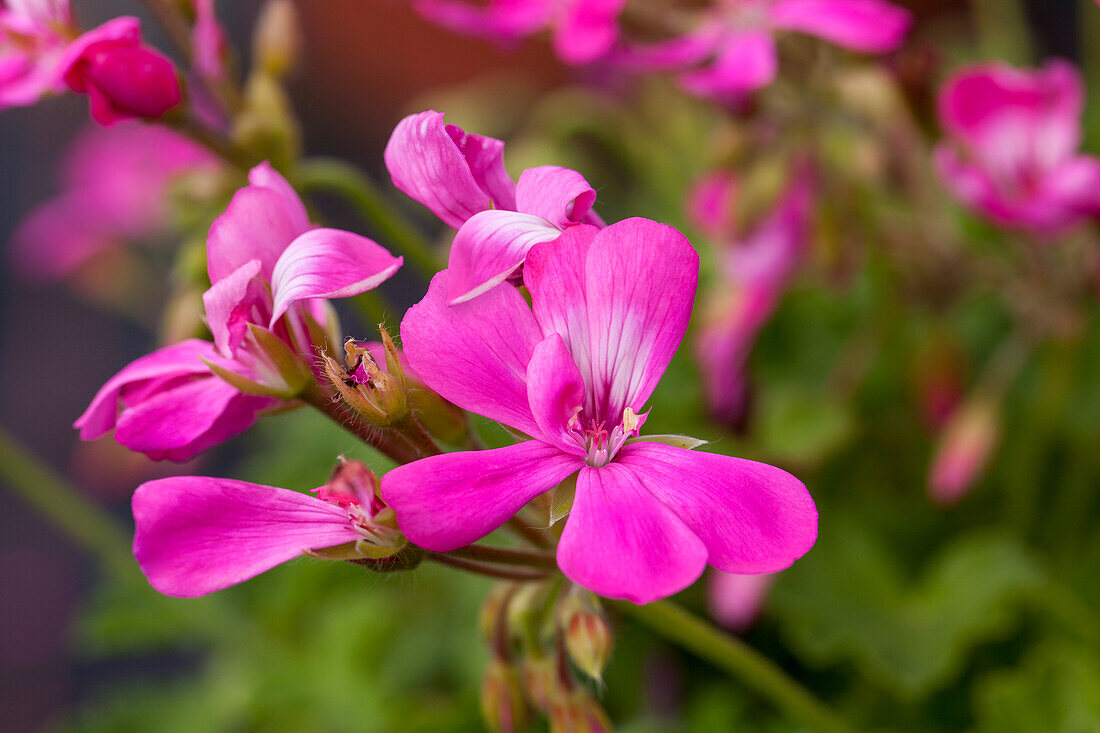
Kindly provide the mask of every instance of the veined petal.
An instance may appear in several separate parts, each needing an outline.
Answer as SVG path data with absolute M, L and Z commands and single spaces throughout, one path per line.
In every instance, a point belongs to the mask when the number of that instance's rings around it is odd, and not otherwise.
M 618 464 L 631 470 L 650 493 L 677 514 L 706 547 L 709 564 L 727 572 L 750 573 L 776 572 L 789 566 L 811 548 L 817 537 L 817 510 L 806 488 L 797 478 L 782 470 L 766 464 L 715 454 L 685 450 L 658 443 L 638 442 L 624 446 L 617 460 Z
M 707 563 L 707 547 L 675 513 L 650 493 L 640 482 L 636 472 L 616 462 L 600 468 L 584 467 L 579 473 L 573 505 L 562 534 L 557 553 L 559 567 L 570 580 L 602 596 L 624 599 L 643 604 L 669 596 L 689 586 L 700 576 Z
M 209 374 L 160 391 L 123 410 L 117 421 L 115 440 L 130 449 L 145 454 L 155 460 L 184 461 L 247 430 L 255 421 L 258 412 L 277 403 L 270 398 L 245 395 L 216 376 Z
M 455 125 L 446 125 L 446 131 L 465 158 L 475 181 L 490 197 L 494 208 L 502 210 L 514 210 L 516 206 L 516 184 L 508 173 L 504 165 L 504 142 L 495 138 L 470 133 Z
M 585 267 L 585 288 L 591 346 L 592 372 L 588 386 L 599 418 L 617 421 L 627 406 L 640 414 L 685 335 L 695 295 L 699 265 L 698 255 L 684 236 L 672 227 L 634 217 L 599 230 L 588 250 Z
M 523 262 L 530 248 L 536 244 L 556 239 L 562 232 L 544 219 L 534 215 L 509 211 L 489 210 L 474 215 L 463 224 L 456 235 L 450 251 L 448 268 L 450 304 L 455 304 L 467 301 L 500 284 L 510 277 Z
M 329 547 L 358 539 L 345 511 L 332 504 L 292 491 L 232 480 L 190 476 L 166 478 L 147 482 L 137 488 L 132 501 L 136 529 L 133 547 L 134 555 L 153 588 L 169 596 L 197 597 L 240 583 L 310 550 Z
M 449 271 L 445 270 L 434 277 L 424 298 L 406 313 L 401 326 L 403 348 L 413 368 L 429 387 L 446 399 L 462 408 L 498 421 L 531 435 L 537 435 L 538 429 L 527 402 L 526 371 L 534 346 L 543 339 L 534 318 L 520 293 L 515 288 L 496 288 L 473 300 L 453 306 L 449 305 Z
M 445 126 L 442 113 L 430 110 L 403 118 L 396 126 L 384 151 L 384 159 L 395 186 L 407 195 L 427 207 L 449 226 L 457 229 L 474 214 L 489 209 L 492 202 L 490 191 L 486 189 L 491 181 L 494 189 L 501 187 L 500 172 L 504 169 L 496 146 L 491 144 L 492 139 L 466 135 L 461 129 Z M 486 187 L 481 186 L 465 151 L 470 154 Z
M 383 498 L 396 512 L 401 531 L 414 543 L 432 551 L 445 552 L 467 545 L 487 535 L 500 526 L 535 496 L 551 489 L 582 466 L 583 460 L 540 441 L 534 440 L 499 449 L 444 454 L 426 458 L 393 469 L 382 478 L 381 490 Z
M 286 192 L 276 188 L 249 186 L 239 190 L 234 196 L 225 212 L 214 221 L 209 233 L 207 243 L 208 271 L 211 281 L 214 285 L 244 264 L 253 260 L 260 260 L 263 279 L 270 279 L 275 263 L 286 247 L 296 238 L 309 229 L 308 219 L 304 223 L 295 207 L 289 205 Z
M 312 230 L 296 238 L 286 249 L 275 264 L 272 279 L 273 310 L 270 320 L 271 327 L 295 301 L 312 298 L 339 298 L 352 296 L 373 289 L 392 276 L 402 264 L 404 258 L 396 257 L 371 239 L 346 231 L 324 228 Z
M 203 295 L 203 300 L 207 324 L 210 329 L 219 352 L 228 359 L 233 356 L 244 337 L 249 323 L 267 325 L 271 308 L 270 293 L 261 273 L 263 264 L 257 259 L 245 263 L 213 284 Z
M 608 54 L 618 37 L 618 17 L 625 4 L 625 0 L 574 0 L 564 12 L 564 18 L 555 29 L 552 41 L 555 54 L 563 61 L 570 64 L 585 64 L 597 61 Z
M 282 206 L 289 218 L 300 231 L 305 231 L 312 226 L 305 205 L 296 191 L 290 184 L 270 163 L 265 161 L 252 168 L 249 173 L 248 178 L 251 186 L 263 188 L 272 191 L 282 199 Z
M 516 204 L 519 211 L 539 217 L 560 229 L 583 220 L 595 201 L 596 192 L 580 173 L 571 169 L 548 165 L 527 169 L 521 174 L 516 187 Z
M 744 30 L 725 34 L 717 47 L 717 58 L 709 65 L 701 69 L 682 73 L 679 77 L 680 84 L 687 90 L 699 95 L 720 98 L 735 97 L 767 86 L 774 80 L 778 68 L 777 53 L 774 40 L 769 32 L 764 30 Z
M 585 386 L 581 375 L 559 335 L 553 332 L 535 347 L 527 371 L 528 396 L 533 416 L 541 431 L 542 437 L 566 452 L 584 456 L 586 451 L 568 434 L 568 422 L 584 404 Z
M 86 410 L 74 423 L 74 428 L 80 429 L 81 440 L 92 440 L 108 432 L 115 426 L 118 409 L 118 401 L 123 390 L 150 380 L 171 378 L 210 373 L 209 368 L 203 363 L 202 358 L 217 358 L 213 345 L 209 342 L 198 339 L 189 339 L 182 342 L 157 350 L 130 363 L 105 383 L 99 390 Z
M 882 0 L 779 0 L 769 8 L 769 16 L 773 27 L 802 32 L 819 37 L 837 45 L 862 52 L 877 53 L 892 51 L 902 43 L 913 22 L 912 14 L 896 4 Z

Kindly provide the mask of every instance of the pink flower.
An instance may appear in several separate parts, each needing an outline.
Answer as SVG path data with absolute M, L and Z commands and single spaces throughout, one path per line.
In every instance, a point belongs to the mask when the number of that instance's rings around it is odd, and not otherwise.
M 999 419 L 996 405 L 987 399 L 974 398 L 961 405 L 949 419 L 941 434 L 928 476 L 927 490 L 929 495 L 937 504 L 948 506 L 956 503 L 969 492 L 984 470 L 997 443 L 999 435 Z
M 461 33 L 509 44 L 547 28 L 553 29 L 552 43 L 555 54 L 568 64 L 584 64 L 596 61 L 608 54 L 618 36 L 618 18 L 627 0 L 490 0 L 487 5 L 479 6 L 463 0 L 414 0 L 413 7 L 427 19 Z
M 194 0 L 195 19 L 191 33 L 191 43 L 194 60 L 193 65 L 195 71 L 203 77 L 214 80 L 220 80 L 227 77 L 227 66 L 228 42 L 223 28 L 216 15 L 215 0 Z
M 1100 162 L 1093 156 L 1079 155 L 1084 89 L 1079 72 L 1065 61 L 1052 61 L 1040 70 L 1018 70 L 1003 64 L 988 64 L 966 68 L 947 80 L 939 95 L 939 117 L 951 139 L 937 146 L 934 160 L 944 181 L 961 201 L 1000 225 L 1024 229 L 1040 235 L 1054 235 L 1086 217 L 1100 214 Z
M 265 162 L 249 172 L 250 185 L 237 192 L 225 212 L 213 223 L 207 241 L 207 258 L 211 287 L 203 296 L 207 323 L 213 335 L 214 345 L 200 341 L 166 347 L 129 365 L 104 386 L 75 425 L 85 440 L 97 438 L 116 425 L 116 401 L 124 407 L 117 419 L 116 440 L 151 457 L 184 460 L 248 428 L 258 411 L 275 404 L 270 398 L 291 399 L 306 386 L 318 346 L 323 345 L 332 315 L 326 298 L 347 297 L 370 290 L 392 276 L 402 262 L 373 241 L 346 231 L 312 228 L 303 203 L 286 180 Z M 190 390 L 217 390 L 223 403 L 197 401 L 193 393 L 174 390 L 181 376 L 203 376 Z M 128 409 L 145 417 L 142 436 L 123 431 Z M 147 365 L 155 369 L 152 377 L 144 376 Z M 239 389 L 264 399 L 249 399 Z
M 597 193 L 578 172 L 553 165 L 526 169 L 515 184 L 503 166 L 503 141 L 467 133 L 453 125 L 443 125 L 443 114 L 431 110 L 406 117 L 397 125 L 385 149 L 385 161 L 395 185 L 457 231 L 449 256 L 450 302 L 462 303 L 517 275 L 527 253 L 535 244 L 556 239 L 564 229 L 582 222 L 602 226 L 603 222 L 591 209 Z
M 71 90 L 89 95 L 92 118 L 105 126 L 127 118 L 158 118 L 180 103 L 182 95 L 176 69 L 169 59 L 142 42 L 140 20 L 130 17 L 121 17 L 110 21 L 82 35 L 68 46 L 59 64 L 60 74 Z
M 710 292 L 695 347 L 709 410 L 716 419 L 731 426 L 740 424 L 748 399 L 747 362 L 756 336 L 774 312 L 790 278 L 806 252 L 814 183 L 807 168 L 795 168 L 792 182 L 767 218 L 741 241 L 732 240 L 732 194 L 737 184 L 730 174 L 717 173 L 697 186 L 688 206 L 700 228 L 718 237 L 727 237 L 724 250 L 719 253 L 719 284 Z
M 621 60 L 628 65 L 641 69 L 693 68 L 680 74 L 679 82 L 687 91 L 703 96 L 733 100 L 770 84 L 776 76 L 778 64 L 774 34 L 777 30 L 802 32 L 858 52 L 881 53 L 892 51 L 902 43 L 912 23 L 912 16 L 905 9 L 884 0 L 720 0 L 703 11 L 696 27 L 684 36 L 667 41 L 624 51 Z
M 134 493 L 132 506 L 136 529 L 132 552 L 152 586 L 168 596 L 197 597 L 240 583 L 298 556 L 350 544 L 338 559 L 377 559 L 395 554 L 406 543 L 393 525 L 392 514 L 376 494 L 376 478 L 360 463 L 350 462 L 338 468 L 331 482 L 315 490 L 317 498 L 294 491 L 232 480 L 202 477 L 172 477 L 145 482 Z
M 673 228 L 642 219 L 630 219 L 601 229 L 585 225 L 568 228 L 556 242 L 532 247 L 522 276 L 533 300 L 530 309 L 517 289 L 497 288 L 470 302 L 448 306 L 449 270 L 436 275 L 425 298 L 408 312 L 402 324 L 403 346 L 412 365 L 428 386 L 458 406 L 498 421 L 533 438 L 503 449 L 443 454 L 398 467 L 383 477 L 382 495 L 396 511 L 401 528 L 412 542 L 434 551 L 451 551 L 489 534 L 533 498 L 576 474 L 575 498 L 558 547 L 557 562 L 568 578 L 602 595 L 643 603 L 677 592 L 693 582 L 708 563 L 732 572 L 770 572 L 784 568 L 807 551 L 816 537 L 816 509 L 802 482 L 778 468 L 726 456 L 694 452 L 636 437 L 647 416 L 640 413 L 684 336 L 696 287 L 698 257 L 685 238 Z
M 0 111 L 11 107 L 32 105 L 45 95 L 65 90 L 58 73 L 58 65 L 69 41 L 75 33 L 68 0 L 8 0 L 0 3 Z
M 13 236 L 12 253 L 18 267 L 30 276 L 43 281 L 59 280 L 68 276 L 95 255 L 117 248 L 126 242 L 152 238 L 162 232 L 168 222 L 168 188 L 183 173 L 198 170 L 215 170 L 219 162 L 206 149 L 170 130 L 137 122 L 125 122 L 109 128 L 93 127 L 78 136 L 64 156 L 61 194 L 37 207 L 25 218 Z
M 753 624 L 758 616 L 776 575 L 768 573 L 749 575 L 716 571 L 709 576 L 708 597 L 708 604 L 711 616 L 721 625 L 735 632 L 745 631 Z

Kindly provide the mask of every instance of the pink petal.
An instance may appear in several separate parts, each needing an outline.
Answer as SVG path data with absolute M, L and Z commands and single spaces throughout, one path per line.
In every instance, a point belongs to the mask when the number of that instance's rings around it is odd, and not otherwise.
M 385 162 L 395 186 L 409 196 L 428 208 L 447 224 L 457 230 L 471 216 L 492 206 L 492 196 L 508 196 L 511 191 L 503 182 L 502 141 L 466 134 L 461 129 L 444 125 L 442 113 L 429 110 L 405 118 L 396 126 L 384 151 Z M 504 202 L 498 202 L 498 208 L 508 208 Z
M 311 228 L 304 206 L 285 179 L 266 163 L 258 166 L 250 173 L 251 185 L 241 189 L 235 194 L 226 211 L 214 221 L 209 233 L 207 246 L 209 275 L 212 283 L 216 283 L 250 260 L 260 260 L 263 279 L 270 279 L 275 263 L 286 247 L 296 238 Z
M 768 11 L 773 27 L 810 34 L 847 48 L 868 53 L 882 53 L 892 51 L 902 43 L 913 22 L 911 13 L 898 5 L 882 0 L 778 0 Z
M 462 0 L 414 0 L 413 5 L 416 11 L 427 19 L 457 32 L 476 37 L 486 38 L 500 42 L 509 42 L 533 33 L 547 24 L 550 7 L 546 0 L 498 0 L 487 5 L 478 5 Z
M 103 42 L 120 42 L 136 46 L 141 43 L 141 23 L 139 19 L 129 16 L 122 16 L 113 19 L 81 35 L 67 46 L 57 65 L 57 74 L 59 79 L 65 79 L 91 46 Z M 72 79 L 77 85 L 73 90 L 83 93 L 88 91 L 86 87 L 81 88 L 82 79 Z
M 448 267 L 450 304 L 465 302 L 500 284 L 513 275 L 523 263 L 528 251 L 537 243 L 551 241 L 560 236 L 561 231 L 542 218 L 530 214 L 496 210 L 487 210 L 474 215 L 463 224 L 456 235 L 450 251 Z
M 494 209 L 511 210 L 516 209 L 516 184 L 505 169 L 503 157 L 504 151 L 504 142 L 498 139 L 470 133 L 454 125 L 446 125 L 446 131 L 454 143 L 465 157 L 475 181 L 490 196 Z
M 527 371 L 528 396 L 533 416 L 541 431 L 541 437 L 567 452 L 583 456 L 586 452 L 568 433 L 569 420 L 576 416 L 578 408 L 584 405 L 585 387 L 581 375 L 559 335 L 553 333 L 535 347 Z
M 713 571 L 709 577 L 708 604 L 711 615 L 720 625 L 737 632 L 746 630 L 757 618 L 776 576 L 772 574 L 742 574 Z
M 587 64 L 601 59 L 611 50 L 619 34 L 618 19 L 626 0 L 573 0 L 565 11 L 564 18 L 554 31 L 553 42 L 555 54 L 563 61 L 570 64 Z
M 74 423 L 74 428 L 80 429 L 81 440 L 93 440 L 108 432 L 115 426 L 119 399 L 123 390 L 154 379 L 183 377 L 211 373 L 201 358 L 217 358 L 212 343 L 197 339 L 188 340 L 157 350 L 130 363 L 105 383 L 99 390 L 86 410 Z
M 1084 155 L 1071 157 L 1053 168 L 1043 182 L 1043 191 L 1044 195 L 1063 204 L 1073 215 L 1100 216 L 1100 159 Z
M 312 298 L 337 298 L 348 297 L 373 289 L 391 277 L 401 266 L 404 258 L 396 257 L 371 239 L 346 231 L 324 228 L 310 231 L 298 237 L 284 251 L 275 265 L 272 277 L 272 288 L 274 304 L 270 322 L 271 327 L 295 301 Z
M 698 256 L 686 238 L 672 227 L 644 219 L 626 219 L 598 231 L 588 251 L 585 269 L 585 289 L 591 347 L 592 381 L 588 383 L 590 395 L 595 400 L 596 414 L 602 419 L 618 421 L 627 406 L 640 413 L 683 339 L 694 302 L 699 266 Z M 559 302 L 559 309 L 569 307 Z
M 211 373 L 159 392 L 124 410 L 118 417 L 114 440 L 130 449 L 147 455 L 155 460 L 185 461 L 247 430 L 255 421 L 258 412 L 275 404 L 275 400 L 243 394 Z
M 469 302 L 449 307 L 449 271 L 445 270 L 434 277 L 423 300 L 406 313 L 401 328 L 403 347 L 411 365 L 429 387 L 454 404 L 532 435 L 537 434 L 538 428 L 527 404 L 526 370 L 534 347 L 543 337 L 523 297 L 515 288 L 496 288 Z
M 559 567 L 570 580 L 602 596 L 624 599 L 643 604 L 669 596 L 687 587 L 697 579 L 706 565 L 707 549 L 700 540 L 671 510 L 653 496 L 639 481 L 638 472 L 616 463 L 600 468 L 584 467 L 579 474 L 573 506 L 563 531 L 557 553 Z
M 734 231 L 734 198 L 739 188 L 739 180 L 730 171 L 718 170 L 705 176 L 694 183 L 689 191 L 685 205 L 687 215 L 692 224 L 708 237 L 717 240 L 731 236 Z
M 38 281 L 47 282 L 60 280 L 72 274 L 84 264 L 98 254 L 118 248 L 122 243 L 119 237 L 105 222 L 101 221 L 81 190 L 63 194 L 36 207 L 19 224 L 11 239 L 10 254 L 21 272 Z
M 556 166 L 540 166 L 525 170 L 521 175 L 516 187 L 516 202 L 518 211 L 540 217 L 559 229 L 582 221 L 595 202 L 596 192 L 579 172 Z
M 152 586 L 164 594 L 179 597 L 197 597 L 240 583 L 312 549 L 330 547 L 358 539 L 345 511 L 334 505 L 297 492 L 233 480 L 202 477 L 172 477 L 143 483 L 135 492 L 132 503 L 136 529 L 132 552 Z
M 727 572 L 750 573 L 776 572 L 789 566 L 811 548 L 817 536 L 817 510 L 804 485 L 789 473 L 766 464 L 720 455 L 686 450 L 658 443 L 639 442 L 624 446 L 616 462 L 631 469 L 646 489 L 678 515 L 706 546 L 709 564 Z
M 687 90 L 699 95 L 721 98 L 730 98 L 765 87 L 775 79 L 778 66 L 775 43 L 769 32 L 761 30 L 743 30 L 726 34 L 719 43 L 717 59 L 706 68 L 681 74 L 679 78 L 680 84 Z
M 465 546 L 487 535 L 500 526 L 535 496 L 551 489 L 582 466 L 582 458 L 563 453 L 557 448 L 538 441 L 529 441 L 499 449 L 444 454 L 427 458 L 395 468 L 383 477 L 381 488 L 383 499 L 396 510 L 399 527 L 413 543 L 432 551 L 444 552 Z
M 713 55 L 725 32 L 724 24 L 713 22 L 703 24 L 691 33 L 666 41 L 647 44 L 633 44 L 613 52 L 611 60 L 617 65 L 630 69 L 641 71 L 651 71 L 683 68 L 696 65 Z
M 232 358 L 245 336 L 249 322 L 265 326 L 268 322 L 271 309 L 271 300 L 267 285 L 263 281 L 261 273 L 262 264 L 258 258 L 245 263 L 214 283 L 203 295 L 203 299 L 207 324 L 210 329 L 219 352 L 227 358 Z

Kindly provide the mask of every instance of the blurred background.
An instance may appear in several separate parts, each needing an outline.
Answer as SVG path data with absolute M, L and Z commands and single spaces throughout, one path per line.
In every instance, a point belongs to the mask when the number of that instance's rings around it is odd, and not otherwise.
M 749 640 L 840 707 L 885 727 L 915 730 L 1044 730 L 1051 719 L 1074 731 L 1100 730 L 1100 668 L 1095 651 L 1100 543 L 1088 539 L 1098 519 L 1098 440 L 1100 340 L 1095 333 L 1040 360 L 1009 399 L 999 460 L 965 503 L 948 511 L 930 505 L 922 488 L 933 436 L 919 425 L 911 395 L 914 349 L 874 336 L 876 355 L 856 396 L 825 395 L 817 358 L 831 363 L 867 321 L 924 345 L 933 341 L 928 313 L 905 314 L 905 293 L 888 292 L 888 274 L 851 275 L 829 266 L 795 287 L 753 353 L 759 420 L 727 440 L 802 471 L 823 516 L 820 546 L 779 582 Z M 486 656 L 475 630 L 476 611 L 488 585 L 428 569 L 409 577 L 371 577 L 348 566 L 300 560 L 208 600 L 161 599 L 137 578 L 113 573 L 12 492 L 1 492 L 0 514 L 0 720 L 5 730 L 478 730 L 477 687 Z M 509 139 L 510 171 L 531 160 L 576 166 L 599 188 L 604 218 L 640 215 L 684 225 L 680 197 L 704 158 L 702 138 L 715 113 L 689 100 L 664 108 L 665 88 L 613 102 L 618 81 L 562 67 L 541 39 L 507 51 L 436 28 L 395 0 L 301 2 L 304 56 L 289 85 L 308 155 L 343 156 L 387 183 L 381 153 L 392 127 L 404 114 L 433 105 L 466 129 Z M 129 493 L 142 480 L 175 472 L 233 476 L 305 490 L 324 481 L 337 453 L 355 454 L 354 440 L 306 413 L 279 417 L 183 467 L 152 463 L 106 440 L 81 444 L 70 425 L 107 378 L 153 345 L 164 314 L 164 290 L 123 261 L 106 259 L 64 283 L 36 281 L 8 263 L 0 272 L 0 425 L 129 529 Z M 783 720 L 720 675 L 622 622 L 604 703 L 627 730 L 789 730 Z M 65 144 L 88 125 L 86 102 L 71 95 L 0 114 L 0 242 L 7 242 L 27 211 L 56 193 Z M 974 8 L 962 0 L 904 0 L 919 20 L 913 40 L 893 61 L 900 68 L 924 67 L 914 93 L 925 92 L 953 63 L 976 56 Z M 1084 8 L 1069 0 L 1033 0 L 1025 5 L 1030 57 L 1082 59 Z M 636 133 L 677 127 L 679 148 L 653 152 L 665 187 L 631 184 L 639 151 L 616 151 L 582 128 L 631 115 Z M 1004 326 L 996 309 L 978 301 L 951 318 L 951 328 L 980 362 Z M 669 429 L 699 424 L 698 387 L 669 387 L 658 395 Z M 234 46 L 245 59 L 259 2 L 246 0 L 218 5 Z M 139 3 L 122 0 L 74 2 L 84 26 L 121 14 L 146 15 Z M 414 303 L 423 285 L 403 278 L 389 287 L 393 303 Z M 428 231 L 443 234 L 427 213 L 394 195 L 394 202 Z M 321 201 L 328 219 L 358 228 L 340 206 Z M 690 365 L 677 364 L 667 382 L 694 384 Z M 345 333 L 365 337 L 368 324 L 347 312 Z M 703 608 L 703 590 L 693 589 L 685 602 Z M 1090 116 L 1087 139 L 1096 142 L 1100 119 Z M 151 21 L 146 36 L 164 48 Z

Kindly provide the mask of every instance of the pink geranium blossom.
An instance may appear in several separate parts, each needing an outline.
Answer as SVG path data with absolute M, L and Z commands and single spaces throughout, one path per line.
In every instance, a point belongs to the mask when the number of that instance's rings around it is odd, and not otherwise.
M 160 350 L 126 367 L 100 390 L 87 410 L 75 423 L 84 440 L 95 439 L 117 425 L 116 440 L 151 457 L 184 460 L 249 427 L 257 411 L 275 404 L 269 397 L 292 398 L 306 385 L 290 378 L 307 378 L 318 348 L 329 338 L 331 310 L 325 298 L 346 297 L 370 290 L 389 278 L 403 263 L 370 239 L 342 230 L 312 228 L 304 205 L 287 181 L 265 162 L 249 172 L 250 185 L 237 192 L 226 211 L 212 224 L 207 243 L 208 270 L 212 286 L 203 296 L 206 319 L 215 343 L 194 341 L 188 350 L 177 344 Z M 120 432 L 132 414 L 142 417 L 142 430 Z M 221 402 L 198 400 L 196 391 L 217 390 Z M 145 376 L 145 365 L 155 366 L 152 376 Z M 237 389 L 262 397 L 249 399 Z M 116 404 L 120 402 L 123 410 L 116 420 Z M 185 380 L 189 390 L 177 390 Z
M 171 183 L 187 172 L 218 170 L 218 160 L 203 147 L 168 129 L 132 121 L 106 128 L 95 126 L 82 133 L 64 154 L 60 194 L 37 207 L 21 223 L 12 238 L 12 253 L 16 263 L 25 274 L 40 280 L 57 280 L 68 276 L 94 256 L 119 247 L 128 242 L 153 238 L 162 232 L 169 220 L 168 191 Z
M 698 185 L 689 202 L 689 210 L 699 227 L 720 241 L 718 283 L 708 294 L 703 321 L 695 346 L 709 410 L 716 419 L 731 426 L 739 425 L 743 417 L 748 397 L 747 362 L 756 336 L 774 312 L 791 276 L 807 249 L 813 187 L 812 177 L 805 167 L 797 167 L 788 188 L 770 214 L 749 234 L 739 238 L 734 232 L 732 213 L 736 180 L 728 173 L 713 174 Z
M 436 275 L 424 300 L 410 310 L 402 323 L 403 344 L 410 362 L 428 386 L 461 407 L 503 423 L 533 438 L 501 449 L 443 454 L 393 469 L 383 478 L 382 493 L 410 540 L 430 550 L 449 551 L 476 541 L 503 523 L 530 500 L 576 475 L 575 497 L 557 551 L 558 564 L 568 578 L 600 594 L 644 603 L 677 592 L 693 582 L 708 563 L 725 570 L 746 573 L 772 572 L 784 568 L 808 550 L 816 536 L 817 512 L 804 486 L 794 477 L 772 466 L 720 455 L 696 452 L 636 438 L 646 418 L 643 409 L 684 335 L 696 289 L 698 257 L 685 238 L 673 228 L 642 219 L 630 219 L 602 229 L 582 224 L 567 229 L 556 242 L 535 245 L 528 254 L 523 277 L 533 302 L 530 309 L 516 288 L 496 288 L 467 303 L 449 306 L 449 270 Z
M 886 0 L 719 0 L 703 10 L 694 29 L 679 38 L 623 51 L 621 58 L 628 65 L 644 69 L 688 69 L 679 75 L 680 84 L 691 93 L 723 99 L 734 99 L 770 84 L 777 74 L 778 62 L 774 35 L 776 31 L 794 31 L 812 35 L 846 48 L 865 53 L 882 53 L 892 51 L 902 43 L 912 23 L 910 12 Z
M 708 595 L 708 607 L 711 615 L 719 624 L 735 632 L 745 631 L 754 623 L 762 608 L 770 588 L 776 578 L 776 574 L 758 574 L 750 575 L 715 571 L 709 576 Z
M 942 179 L 960 200 L 1000 225 L 1021 228 L 1042 235 L 1054 235 L 1084 218 L 1100 214 L 1100 159 L 1078 153 L 1085 88 L 1078 70 L 1065 61 L 1051 61 L 1039 70 L 1019 70 L 1000 63 L 968 67 L 948 79 L 939 95 L 939 117 L 951 139 L 938 145 L 934 157 Z
M 83 34 L 67 47 L 59 64 L 59 71 L 66 85 L 72 90 L 89 96 L 92 117 L 98 124 L 109 125 L 128 118 L 158 118 L 181 102 L 182 93 L 174 64 L 166 57 L 142 42 L 140 21 L 132 17 L 119 17 Z
M 406 117 L 396 127 L 385 150 L 385 161 L 396 187 L 427 207 L 457 231 L 449 257 L 451 303 L 466 301 L 517 275 L 528 250 L 537 243 L 556 239 L 563 230 L 581 222 L 601 226 L 603 222 L 591 209 L 597 193 L 579 172 L 555 166 L 542 166 L 525 170 L 515 184 L 503 166 L 503 141 L 468 133 L 453 125 L 444 125 L 442 113 L 430 110 Z
M 393 524 L 392 513 L 376 494 L 376 478 L 360 463 L 350 462 L 339 467 L 330 483 L 315 490 L 316 497 L 294 491 L 232 480 L 203 477 L 172 477 L 150 481 L 140 485 L 133 496 L 132 505 L 136 528 L 132 551 L 152 586 L 166 595 L 181 597 L 200 596 L 235 585 L 301 555 L 353 543 L 340 557 L 344 559 L 376 559 L 392 555 L 406 543 Z
M 487 5 L 479 6 L 464 0 L 413 0 L 413 7 L 422 15 L 432 21 L 461 33 L 489 39 L 501 43 L 512 43 L 547 28 L 553 29 L 552 44 L 557 57 L 569 64 L 584 64 L 599 60 L 610 51 L 618 36 L 618 18 L 627 0 L 490 0 Z
M 11 107 L 35 104 L 44 94 L 61 92 L 65 88 L 58 72 L 59 64 L 69 41 L 76 35 L 68 0 L 1 0 L 0 5 L 0 111 Z

